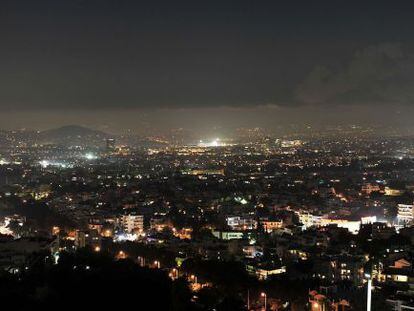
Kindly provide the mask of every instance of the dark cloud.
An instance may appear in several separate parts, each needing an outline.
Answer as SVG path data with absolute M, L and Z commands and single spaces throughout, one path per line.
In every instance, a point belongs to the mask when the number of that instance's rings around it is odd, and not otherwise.
M 409 50 L 413 48 L 412 31 L 414 24 L 412 16 L 413 2 L 403 1 L 398 4 L 379 0 L 374 3 L 356 1 L 260 1 L 238 0 L 183 1 L 159 0 L 150 1 L 116 0 L 1 0 L 0 6 L 0 110 L 94 109 L 173 108 L 255 107 L 269 104 L 283 106 L 409 103 L 413 95 L 410 77 L 413 73 L 412 56 L 397 45 L 378 43 L 397 41 Z M 356 50 L 361 51 L 349 62 L 349 58 Z M 325 65 L 314 70 L 316 63 Z
M 384 104 L 388 105 L 403 104 L 413 104 L 414 96 L 414 54 L 404 52 L 400 44 L 392 44 L 388 43 L 370 47 L 356 53 L 354 57 L 347 64 L 336 70 L 328 67 L 317 66 L 298 87 L 295 92 L 295 98 L 298 103 L 314 105 L 367 105 Z

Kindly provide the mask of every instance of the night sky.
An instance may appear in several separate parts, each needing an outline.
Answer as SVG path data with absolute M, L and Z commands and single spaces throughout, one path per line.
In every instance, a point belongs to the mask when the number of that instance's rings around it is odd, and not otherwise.
M 263 126 L 272 127 L 293 123 L 325 124 L 339 122 L 408 124 L 413 110 L 414 78 L 414 2 L 408 1 L 205 1 L 49 0 L 1 0 L 0 7 L 0 128 L 45 128 L 75 123 L 116 132 L 128 128 L 136 131 L 175 127 L 201 128 L 235 126 Z

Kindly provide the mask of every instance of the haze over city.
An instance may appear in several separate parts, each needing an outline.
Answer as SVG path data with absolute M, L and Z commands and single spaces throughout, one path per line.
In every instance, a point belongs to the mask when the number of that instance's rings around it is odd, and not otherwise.
M 12 129 L 20 128 L 45 129 L 71 124 L 84 125 L 119 133 L 128 129 L 141 133 L 157 128 L 168 129 L 182 127 L 193 129 L 246 126 L 276 128 L 294 123 L 315 125 L 340 123 L 410 125 L 412 111 L 413 89 L 412 76 L 414 72 L 412 29 L 414 25 L 411 17 L 412 5 L 408 0 L 391 7 L 388 1 L 365 2 L 343 1 L 291 2 L 263 1 L 259 4 L 249 1 L 81 1 L 5 1 L 1 3 L 0 35 L 3 47 L 0 52 L 0 121 L 3 128 Z

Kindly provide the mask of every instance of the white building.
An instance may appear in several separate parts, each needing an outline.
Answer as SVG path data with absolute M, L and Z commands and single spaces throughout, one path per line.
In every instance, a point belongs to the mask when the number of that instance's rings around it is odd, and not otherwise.
M 227 217 L 227 225 L 233 229 L 231 230 L 252 230 L 256 228 L 257 226 L 257 221 L 253 219 L 248 217 L 233 216 L 231 217 Z
M 303 225 L 303 230 L 305 230 L 311 227 L 315 226 L 317 227 L 321 225 L 321 216 L 316 216 L 311 214 L 307 212 L 298 212 L 297 214 L 299 218 L 299 220 Z
M 141 232 L 144 230 L 144 216 L 142 215 L 123 215 L 121 219 L 121 224 L 123 229 L 126 233 L 130 233 Z
M 331 225 L 335 225 L 341 228 L 345 228 L 353 234 L 357 234 L 359 232 L 362 221 L 360 220 L 336 219 L 329 218 L 328 215 L 322 216 L 316 216 L 306 212 L 302 213 L 297 213 L 299 217 L 299 221 L 303 224 L 303 231 L 311 227 L 325 227 Z M 368 223 L 372 223 L 377 218 L 371 217 L 367 217 L 362 220 Z
M 223 240 L 229 240 L 242 239 L 244 238 L 244 234 L 243 232 L 229 231 L 225 231 L 213 230 L 212 233 L 216 238 Z
M 398 226 L 402 227 L 412 223 L 412 222 L 414 218 L 414 205 L 400 204 L 398 204 L 397 223 Z
M 348 230 L 349 232 L 353 234 L 357 234 L 359 232 L 361 224 L 361 221 L 355 221 L 344 219 L 338 219 L 322 218 L 321 221 L 321 226 L 323 227 L 331 225 L 335 225 L 340 228 L 344 228 Z

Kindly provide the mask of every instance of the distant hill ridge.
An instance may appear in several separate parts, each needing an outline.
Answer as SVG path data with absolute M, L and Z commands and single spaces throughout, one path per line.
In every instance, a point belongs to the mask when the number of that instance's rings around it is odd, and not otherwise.
M 104 138 L 106 137 L 110 137 L 111 135 L 101 131 L 91 129 L 86 127 L 75 125 L 66 125 L 68 126 L 63 126 L 58 128 L 47 130 L 40 132 L 40 136 L 41 135 L 46 138 L 60 138 L 77 137 L 82 136 L 80 137 L 92 136 L 96 136 Z
M 105 139 L 109 138 L 114 136 L 107 133 L 101 131 L 90 129 L 86 127 L 75 125 L 68 125 L 61 127 L 57 128 L 43 131 L 39 133 L 38 138 L 39 142 L 45 144 L 53 144 L 69 146 L 103 146 Z

